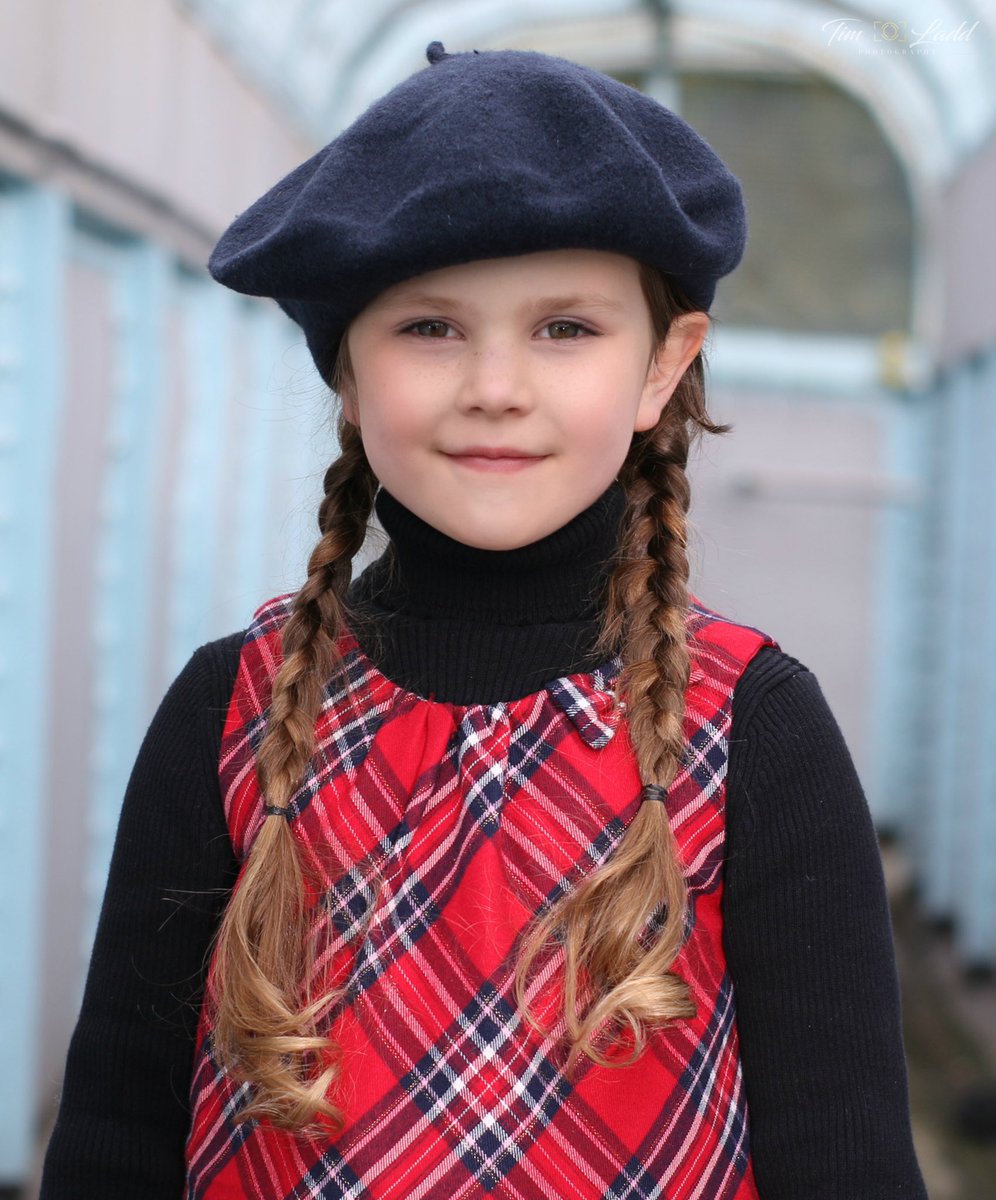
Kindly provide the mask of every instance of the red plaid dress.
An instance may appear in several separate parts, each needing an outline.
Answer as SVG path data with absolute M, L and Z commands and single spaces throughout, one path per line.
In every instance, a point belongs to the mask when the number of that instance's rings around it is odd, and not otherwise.
M 696 607 L 690 617 L 695 652 L 687 700 L 688 754 L 667 801 L 690 887 L 689 933 L 677 966 L 692 988 L 698 1015 L 654 1035 L 643 1055 L 631 1067 L 603 1068 L 584 1062 L 567 1078 L 555 1027 L 545 1036 L 523 1022 L 513 999 L 515 943 L 536 912 L 609 857 L 639 805 L 640 783 L 613 686 L 619 665 L 558 679 L 535 694 L 505 704 L 457 705 L 420 698 L 387 680 L 348 636 L 342 642 L 349 683 L 331 686 L 317 724 L 313 766 L 294 800 L 292 826 L 302 854 L 335 901 L 326 954 L 315 966 L 326 986 L 345 986 L 345 999 L 330 1018 L 345 1069 L 335 1100 L 346 1111 L 346 1127 L 336 1136 L 295 1136 L 256 1122 L 235 1123 L 249 1091 L 226 1076 L 213 1058 L 210 996 L 202 1011 L 192 1084 L 192 1125 L 188 1145 L 188 1200 L 242 1198 L 438 1200 L 491 1195 L 509 1200 L 604 1197 L 728 1200 L 755 1198 L 731 984 L 721 943 L 725 778 L 733 691 L 746 665 L 767 638 Z M 255 767 L 290 601 L 284 597 L 261 607 L 247 635 L 223 737 L 220 772 L 228 824 L 237 855 L 245 856 L 263 820 Z M 542 992 L 557 976 L 553 961 L 534 984 Z

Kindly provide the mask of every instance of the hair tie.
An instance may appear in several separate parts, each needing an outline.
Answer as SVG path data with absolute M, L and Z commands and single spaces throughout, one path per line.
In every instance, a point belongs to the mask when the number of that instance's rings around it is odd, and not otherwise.
M 276 815 L 281 816 L 289 820 L 293 815 L 289 806 L 281 806 L 265 803 L 263 806 L 263 811 L 266 817 Z
M 667 789 L 659 785 L 653 784 L 643 785 L 641 801 L 655 801 L 665 803 L 667 799 L 668 793 Z

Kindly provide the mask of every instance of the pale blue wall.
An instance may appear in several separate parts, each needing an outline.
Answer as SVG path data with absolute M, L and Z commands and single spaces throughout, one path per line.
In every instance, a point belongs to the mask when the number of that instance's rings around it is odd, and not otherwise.
M 965 965 L 996 965 L 996 692 L 996 470 L 996 350 L 996 345 L 948 369 L 932 397 L 924 434 L 930 498 L 922 526 L 920 567 L 925 601 L 920 639 L 911 649 L 910 689 L 916 714 L 911 743 L 922 748 L 918 756 L 919 780 L 910 782 L 906 822 L 924 906 L 931 916 L 953 924 L 956 944 Z
M 0 1169 L 0 1180 L 21 1178 L 28 1160 L 35 1117 L 36 1054 L 41 1030 L 37 1004 L 42 982 L 41 960 L 46 806 L 43 784 L 51 739 L 46 717 L 50 619 L 50 558 L 47 552 L 48 533 L 54 520 L 52 477 L 65 392 L 58 332 L 69 230 L 68 206 L 58 194 L 0 179 L 0 627 L 3 631 L 0 649 L 0 905 L 6 918 L 0 923 Z
M 6 177 L 0 180 L 0 622 L 0 902 L 9 918 L 0 925 L 0 1185 L 25 1178 L 34 1153 L 38 1109 L 53 1093 L 64 1054 L 63 1029 L 74 1017 L 96 921 L 123 790 L 151 710 L 196 645 L 245 626 L 258 602 L 300 582 L 314 533 L 322 471 L 334 453 L 326 392 L 314 373 L 297 330 L 275 307 L 233 296 L 162 247 L 99 223 L 48 187 Z M 65 497 L 88 497 L 97 519 L 84 529 Z M 91 361 L 90 387 L 98 376 L 105 382 L 97 397 L 67 364 Z M 73 311 L 81 295 L 91 295 L 99 316 Z M 94 323 L 101 334 L 98 349 L 85 344 Z M 66 561 L 66 529 L 72 529 L 72 564 Z M 77 755 L 72 748 L 81 729 L 88 735 Z

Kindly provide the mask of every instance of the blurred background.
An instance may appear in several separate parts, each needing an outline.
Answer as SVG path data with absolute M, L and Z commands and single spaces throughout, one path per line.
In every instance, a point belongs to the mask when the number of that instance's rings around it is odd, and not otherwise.
M 301 581 L 325 464 L 335 455 L 328 400 L 296 329 L 274 306 L 232 295 L 209 281 L 202 264 L 230 219 L 398 80 L 423 65 L 425 44 L 439 38 L 448 49 L 539 48 L 589 64 L 659 96 L 701 131 L 744 182 L 752 228 L 745 264 L 721 287 L 710 354 L 713 409 L 735 432 L 704 447 L 695 468 L 696 590 L 710 606 L 766 629 L 818 673 L 855 755 L 882 840 L 898 938 L 918 1147 L 934 1200 L 996 1198 L 996 240 L 996 0 L 673 0 L 0 0 L 0 912 L 0 1194 L 30 1196 L 79 1000 L 123 788 L 141 737 L 164 689 L 199 643 L 244 627 L 257 603 Z

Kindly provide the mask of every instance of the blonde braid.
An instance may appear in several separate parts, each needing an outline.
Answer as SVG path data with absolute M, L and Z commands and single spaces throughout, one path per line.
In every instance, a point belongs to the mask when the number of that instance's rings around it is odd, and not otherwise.
M 312 940 L 313 915 L 306 905 L 305 881 L 294 837 L 287 821 L 279 813 L 264 820 L 222 921 L 216 942 L 214 1048 L 220 1062 L 237 1078 L 253 1082 L 253 1097 L 238 1119 L 267 1117 L 277 1127 L 299 1129 L 321 1114 L 336 1123 L 342 1113 L 325 1098 L 339 1071 L 331 1041 L 318 1031 L 318 1014 L 335 1000 L 327 995 L 312 997 L 309 988 L 314 950 Z M 266 734 L 257 756 L 260 790 L 270 810 L 286 809 L 302 781 L 314 750 L 314 730 L 328 681 L 342 665 L 336 642 L 343 628 L 352 559 L 362 546 L 377 486 L 355 427 L 340 419 L 341 454 L 325 475 L 325 496 L 319 511 L 321 538 L 309 559 L 307 580 L 297 594 L 282 636 L 283 662 L 274 682 Z

